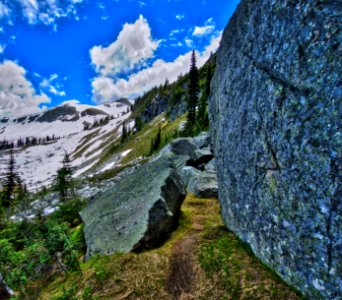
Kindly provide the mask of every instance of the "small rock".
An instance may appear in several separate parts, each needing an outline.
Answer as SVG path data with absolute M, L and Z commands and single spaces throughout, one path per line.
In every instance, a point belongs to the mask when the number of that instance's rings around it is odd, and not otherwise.
M 187 191 L 194 194 L 198 197 L 201 198 L 211 198 L 218 197 L 218 188 L 217 177 L 216 175 L 212 173 L 203 172 L 198 175 L 200 176 L 193 177 L 193 178 L 189 183 Z
M 185 166 L 187 167 L 183 167 L 178 173 L 180 176 L 182 181 L 185 188 L 187 188 L 191 180 L 195 177 L 200 176 L 201 173 L 202 172 L 197 169 L 191 166 Z

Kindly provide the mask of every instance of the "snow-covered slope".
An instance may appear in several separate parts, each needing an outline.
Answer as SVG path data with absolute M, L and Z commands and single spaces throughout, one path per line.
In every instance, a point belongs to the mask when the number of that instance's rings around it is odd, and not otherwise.
M 73 103 L 57 107 L 41 113 L 27 116 L 8 118 L 0 118 L 0 141 L 6 140 L 7 142 L 17 144 L 19 140 L 23 141 L 35 139 L 36 143 L 40 141 L 40 145 L 26 145 L 14 148 L 14 152 L 18 171 L 25 182 L 31 190 L 35 190 L 42 186 L 50 184 L 54 175 L 61 164 L 65 151 L 71 154 L 72 162 L 73 166 L 77 169 L 75 174 L 79 176 L 88 170 L 97 163 L 105 146 L 111 142 L 121 134 L 122 123 L 130 117 L 130 104 L 127 100 L 115 101 L 95 106 Z M 0 155 L 3 169 L 8 158 L 8 151 L 4 150 L 0 150 Z M 126 127 L 133 127 L 132 122 Z

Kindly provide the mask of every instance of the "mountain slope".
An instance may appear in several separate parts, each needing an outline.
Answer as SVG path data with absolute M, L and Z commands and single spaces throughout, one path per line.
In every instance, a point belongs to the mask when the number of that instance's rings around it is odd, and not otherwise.
M 3 118 L 0 122 L 0 139 L 15 144 L 14 151 L 19 174 L 21 174 L 26 183 L 31 190 L 36 190 L 51 183 L 52 177 L 60 166 L 66 150 L 71 155 L 72 161 L 72 165 L 77 169 L 76 176 L 83 174 L 85 172 L 98 161 L 101 155 L 103 148 L 102 146 L 119 137 L 121 133 L 121 125 L 130 118 L 130 114 L 131 104 L 126 100 L 117 102 L 105 103 L 97 106 L 93 106 L 73 103 L 57 107 L 41 113 L 17 118 Z M 3 161 L 5 162 L 8 156 L 4 150 L 0 154 Z M 132 128 L 134 124 L 130 123 L 127 127 Z M 22 143 L 17 148 L 18 140 Z

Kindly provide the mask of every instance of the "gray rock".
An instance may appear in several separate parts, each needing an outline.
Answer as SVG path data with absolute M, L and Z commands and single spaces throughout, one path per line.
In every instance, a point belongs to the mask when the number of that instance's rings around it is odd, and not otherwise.
M 200 176 L 201 173 L 202 172 L 197 169 L 191 166 L 186 166 L 179 170 L 178 173 L 181 178 L 183 184 L 185 188 L 187 188 L 191 180 L 195 177 Z
M 205 167 L 205 171 L 208 173 L 212 173 L 216 174 L 217 173 L 216 168 L 216 163 L 215 159 L 213 159 L 208 163 L 207 163 Z
M 210 134 L 207 132 L 202 132 L 197 136 L 192 139 L 196 147 L 201 148 L 209 147 L 211 139 L 210 138 Z
M 187 191 L 196 195 L 197 197 L 202 198 L 210 198 L 217 197 L 218 195 L 218 187 L 217 178 L 216 174 L 204 172 L 202 172 L 196 175 L 191 179 L 188 185 Z
M 172 142 L 171 142 L 170 146 L 171 152 L 177 155 L 185 155 L 191 158 L 192 159 L 196 159 L 195 154 L 195 150 L 196 152 L 197 148 L 193 142 L 193 139 L 189 138 L 179 138 Z
M 117 252 L 127 252 L 144 247 L 149 247 L 162 241 L 173 229 L 177 222 L 181 204 L 185 197 L 185 191 L 183 187 L 179 176 L 174 169 L 175 157 L 170 152 L 148 163 L 131 173 L 122 178 L 117 184 L 101 193 L 96 195 L 89 203 L 87 207 L 80 213 L 85 225 L 85 237 L 87 245 L 87 258 L 97 254 L 109 254 Z M 180 158 L 176 163 L 180 163 Z
M 205 166 L 213 159 L 213 153 L 208 149 L 210 148 L 205 148 L 201 149 L 197 149 L 194 154 L 194 159 L 188 164 L 194 166 L 199 169 L 202 170 L 204 170 Z
M 218 53 L 216 72 L 213 79 L 209 104 L 212 142 L 218 171 L 219 195 L 223 217 L 226 225 L 248 243 L 259 258 L 272 268 L 284 279 L 307 295 L 309 299 L 342 299 L 342 238 L 341 153 L 342 145 L 341 134 L 342 96 L 341 77 L 342 63 L 341 40 L 341 1 L 300 1 L 242 0 L 224 33 Z

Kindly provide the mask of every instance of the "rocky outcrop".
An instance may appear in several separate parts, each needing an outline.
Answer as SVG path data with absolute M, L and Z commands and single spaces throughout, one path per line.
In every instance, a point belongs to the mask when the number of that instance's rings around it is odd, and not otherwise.
M 85 237 L 87 245 L 87 258 L 97 254 L 109 254 L 117 252 L 126 252 L 148 248 L 158 245 L 164 241 L 177 225 L 181 206 L 187 192 L 192 192 L 201 197 L 212 197 L 215 174 L 188 166 L 196 158 L 195 153 L 201 149 L 195 145 L 196 139 L 182 138 L 174 141 L 163 149 L 145 165 L 132 169 L 123 176 L 120 175 L 118 181 L 112 182 L 110 187 L 102 186 L 103 191 L 92 196 L 88 206 L 80 213 L 85 225 Z M 208 134 L 203 133 L 201 146 L 203 150 L 207 148 L 209 143 Z M 195 181 L 197 177 L 205 178 L 205 176 L 211 176 L 212 181 L 199 179 Z
M 173 166 L 173 157 L 170 153 L 150 162 L 123 178 L 119 183 L 94 197 L 90 204 L 81 212 L 81 216 L 85 224 L 85 234 L 87 245 L 87 258 L 97 253 L 104 254 L 109 254 L 117 252 L 127 252 L 157 244 L 169 234 L 174 228 L 177 223 L 181 204 L 185 197 L 185 192 L 181 183 L 180 179 Z M 185 163 L 186 157 L 183 158 Z
M 81 115 L 82 117 L 87 116 L 97 116 L 101 115 L 108 116 L 108 114 L 103 111 L 99 109 L 92 108 L 88 108 L 81 112 Z
M 43 113 L 40 117 L 35 120 L 38 122 L 46 122 L 50 123 L 56 121 L 56 120 L 69 121 L 69 122 L 76 121 L 79 119 L 79 115 L 75 107 L 67 105 L 62 105 L 64 106 L 59 106 L 49 110 Z
M 218 54 L 217 67 L 212 83 L 212 92 L 209 101 L 212 140 L 218 173 L 219 195 L 225 224 L 251 246 L 255 254 L 276 271 L 285 280 L 299 289 L 311 299 L 342 299 L 342 254 L 341 151 L 342 147 L 341 132 L 341 101 L 342 97 L 341 80 L 342 57 L 341 44 L 341 25 L 342 9 L 340 1 L 303 1 L 243 0 L 225 31 Z

